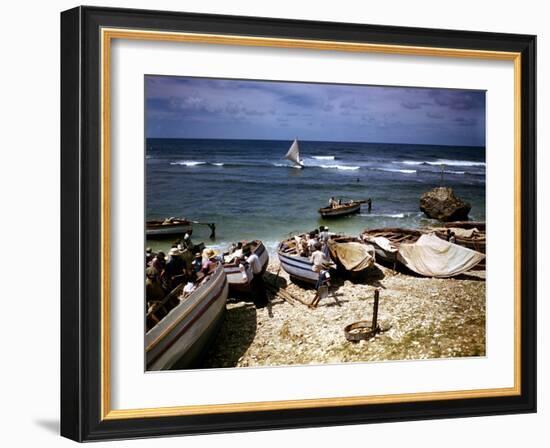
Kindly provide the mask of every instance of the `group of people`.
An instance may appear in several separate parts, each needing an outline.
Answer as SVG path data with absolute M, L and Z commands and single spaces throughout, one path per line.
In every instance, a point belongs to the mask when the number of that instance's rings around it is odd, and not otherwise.
M 248 280 L 248 271 L 251 275 L 250 284 L 252 296 L 256 308 L 261 308 L 267 305 L 268 300 L 266 287 L 263 277 L 263 266 L 257 254 L 251 250 L 251 246 L 247 245 L 242 242 L 238 242 L 232 246 L 228 252 L 222 255 L 224 263 L 232 263 L 238 266 L 243 274 Z
M 334 265 L 329 255 L 329 251 L 327 242 L 334 234 L 330 232 L 328 227 L 324 226 L 318 228 L 302 236 L 295 236 L 296 246 L 296 251 L 297 255 L 308 258 L 312 265 L 312 270 L 320 275 L 316 287 L 317 289 L 330 278 L 329 272 L 329 268 Z
M 334 196 L 329 199 L 328 206 L 331 208 L 336 208 L 341 206 L 344 205 L 353 203 L 355 201 L 351 201 L 347 203 L 343 202 L 341 198 L 340 197 L 337 201 Z M 372 209 L 372 201 L 370 198 L 365 201 L 367 205 L 367 211 L 370 213 Z
M 298 235 L 294 236 L 296 244 L 296 254 L 305 257 L 309 257 L 317 250 L 322 250 L 328 256 L 328 247 L 326 244 L 328 240 L 333 234 L 329 232 L 329 228 L 321 225 L 319 228 L 303 235 Z
M 151 248 L 147 248 L 145 256 L 146 290 L 146 298 L 147 302 L 161 300 L 168 293 L 180 284 L 185 283 L 184 294 L 188 294 L 194 290 L 194 285 L 205 276 L 214 270 L 218 262 L 217 255 L 212 249 L 206 249 L 201 252 L 196 250 L 201 246 L 195 246 L 191 241 L 191 231 L 188 231 L 182 240 L 178 239 L 172 245 L 167 255 L 162 251 L 154 253 Z

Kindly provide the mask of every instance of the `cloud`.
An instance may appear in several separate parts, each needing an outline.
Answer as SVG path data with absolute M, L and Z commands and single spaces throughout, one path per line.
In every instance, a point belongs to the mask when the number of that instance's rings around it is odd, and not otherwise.
M 403 101 L 402 103 L 401 101 L 401 106 L 407 109 L 414 110 L 414 109 L 418 109 L 424 106 L 428 106 L 432 104 L 428 102 L 418 101 Z
M 446 116 L 444 114 L 437 112 L 431 111 L 426 112 L 426 114 L 427 118 L 437 119 L 442 119 Z
M 472 118 L 458 117 L 454 119 L 454 122 L 461 126 L 473 126 L 477 124 L 477 120 L 474 118 Z
M 434 102 L 439 106 L 446 107 L 452 110 L 457 110 L 464 111 L 478 109 L 485 109 L 485 92 L 475 91 L 455 91 L 438 89 L 429 91 L 429 95 L 433 98 Z

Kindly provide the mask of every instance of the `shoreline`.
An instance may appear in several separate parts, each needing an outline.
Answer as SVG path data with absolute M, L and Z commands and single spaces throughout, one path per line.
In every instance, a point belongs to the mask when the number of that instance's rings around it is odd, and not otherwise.
M 266 283 L 272 285 L 268 290 L 269 306 L 257 310 L 251 301 L 230 297 L 226 306 L 225 319 L 215 340 L 206 354 L 202 368 L 242 367 L 259 367 L 401 360 L 410 360 L 486 356 L 485 270 L 472 271 L 458 277 L 446 279 L 419 277 L 397 272 L 377 264 L 373 274 L 358 282 L 336 278 L 329 296 L 320 302 L 318 308 L 310 309 L 304 304 L 311 301 L 315 293 L 313 289 L 304 289 L 290 282 L 288 274 L 279 268 L 279 260 L 272 257 L 265 275 Z M 353 343 L 346 340 L 344 333 L 345 326 L 358 321 L 372 321 L 374 292 L 377 288 L 380 292 L 378 321 L 383 331 L 370 340 Z M 282 290 L 298 300 L 286 301 L 276 290 Z

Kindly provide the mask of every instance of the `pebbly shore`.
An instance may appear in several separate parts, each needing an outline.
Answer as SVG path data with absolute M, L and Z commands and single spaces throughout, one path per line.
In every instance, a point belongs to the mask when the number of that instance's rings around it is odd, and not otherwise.
M 485 356 L 486 291 L 485 271 L 475 271 L 450 279 L 425 278 L 391 270 L 379 265 L 365 278 L 352 281 L 335 278 L 330 295 L 322 300 L 317 308 L 312 309 L 307 306 L 313 299 L 316 291 L 293 284 L 277 262 L 272 260 L 265 275 L 270 301 L 267 307 L 257 310 L 252 302 L 235 298 L 229 299 L 223 324 L 203 363 L 204 368 L 301 365 L 315 364 Z M 359 321 L 372 321 L 374 292 L 377 288 L 380 292 L 378 321 L 382 331 L 370 340 L 353 343 L 346 340 L 344 330 L 346 325 Z

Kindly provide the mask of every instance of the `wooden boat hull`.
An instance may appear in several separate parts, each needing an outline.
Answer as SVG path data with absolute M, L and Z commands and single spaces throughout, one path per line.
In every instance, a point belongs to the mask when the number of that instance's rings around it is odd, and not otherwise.
M 159 323 L 146 333 L 146 362 L 147 370 L 163 370 L 172 368 L 176 366 L 181 369 L 193 367 L 201 355 L 205 352 L 208 343 L 213 338 L 225 311 L 228 289 L 227 279 L 221 263 L 206 283 L 200 286 L 186 299 L 169 312 Z
M 154 223 L 148 222 L 146 225 L 146 234 L 147 238 L 159 238 L 175 236 L 179 235 L 183 235 L 190 230 L 192 230 L 192 223 L 187 222 L 181 223 L 170 224 Z
M 278 252 L 278 256 L 282 269 L 289 274 L 290 277 L 302 282 L 315 285 L 318 282 L 319 274 L 311 269 L 313 265 L 308 258 L 295 255 L 290 255 L 283 252 L 280 245 Z
M 345 205 L 333 208 L 327 207 L 319 209 L 320 215 L 324 218 L 335 218 L 349 215 L 354 214 L 359 212 L 361 208 L 361 203 L 355 203 L 351 205 Z
M 249 268 L 243 273 L 237 265 L 226 264 L 224 268 L 229 286 L 230 293 L 251 293 L 251 283 L 253 276 L 251 269 Z M 266 271 L 269 261 L 269 255 L 266 248 L 260 240 L 259 243 L 253 251 L 258 257 L 262 266 L 262 274 Z
M 397 252 L 388 250 L 375 243 L 371 238 L 378 236 L 381 236 L 387 239 L 398 248 L 402 242 L 412 243 L 417 241 L 423 233 L 417 230 L 398 228 L 382 228 L 380 229 L 372 229 L 364 231 L 361 235 L 362 239 L 372 244 L 375 250 L 376 259 L 388 263 L 395 263 L 397 260 Z

